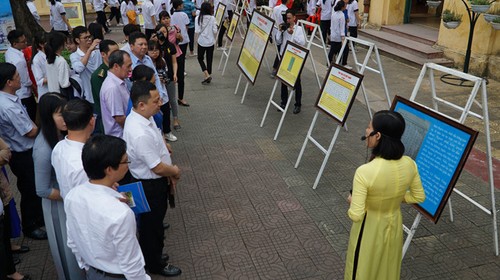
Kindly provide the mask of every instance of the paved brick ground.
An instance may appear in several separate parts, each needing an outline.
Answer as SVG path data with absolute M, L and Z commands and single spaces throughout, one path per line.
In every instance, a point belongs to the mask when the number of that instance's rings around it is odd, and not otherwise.
M 221 52 L 216 52 L 212 85 L 201 86 L 202 75 L 195 57 L 187 60 L 187 83 L 186 98 L 192 106 L 187 108 L 181 106 L 179 116 L 183 130 L 175 133 L 180 140 L 172 144 L 174 162 L 181 167 L 183 174 L 178 190 L 177 207 L 169 210 L 166 219 L 172 226 L 167 232 L 166 249 L 172 262 L 184 269 L 179 279 L 342 279 L 345 255 L 351 223 L 346 213 L 348 206 L 346 199 L 355 169 L 366 161 L 368 153 L 360 139 L 369 120 L 365 105 L 355 102 L 348 121 L 349 131 L 342 131 L 317 189 L 311 188 L 323 158 L 321 153 L 309 143 L 299 169 L 293 167 L 315 111 L 313 104 L 319 90 L 309 65 L 303 72 L 304 93 L 302 111 L 299 115 L 287 114 L 281 133 L 277 141 L 272 141 L 281 113 L 270 110 L 265 127 L 259 126 L 273 83 L 264 64 L 254 87 L 250 87 L 245 103 L 240 105 L 242 87 L 236 97 L 233 93 L 239 73 L 235 65 L 236 58 L 241 40 L 237 39 L 224 78 L 216 70 Z M 491 218 L 457 195 L 452 194 L 455 222 L 450 221 L 447 210 L 437 225 L 423 220 L 403 262 L 402 279 L 498 279 L 500 272 L 500 258 L 494 257 Z M 31 246 L 32 251 L 22 256 L 22 262 L 18 268 L 36 279 L 57 279 L 47 243 L 20 238 L 17 243 Z M 420 70 L 384 58 L 383 63 L 391 91 L 408 97 Z M 464 171 L 456 187 L 489 207 L 488 187 L 482 180 Z M 321 114 L 313 134 L 324 145 L 328 144 L 336 127 L 335 123 Z M 374 74 L 368 74 L 365 81 L 368 91 L 376 96 L 380 94 L 381 85 Z M 405 224 L 410 225 L 417 213 L 412 207 L 402 206 Z M 268 53 L 269 62 L 274 54 Z

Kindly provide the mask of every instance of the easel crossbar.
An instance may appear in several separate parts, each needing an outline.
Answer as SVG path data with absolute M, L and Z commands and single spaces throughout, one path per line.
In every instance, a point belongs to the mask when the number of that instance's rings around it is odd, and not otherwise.
M 320 143 L 311 136 L 308 135 L 307 137 L 309 141 L 310 141 L 319 149 L 325 154 L 329 153 L 328 152 L 327 149 L 323 147 Z
M 467 195 L 455 188 L 452 190 L 462 197 L 473 204 L 480 209 L 489 215 L 492 215 L 492 211 L 486 208 L 482 205 L 471 198 L 467 196 Z
M 462 112 L 466 109 L 462 107 L 450 102 L 438 97 L 435 97 L 434 100 L 439 102 L 444 105 L 449 106 L 449 107 L 457 110 Z M 467 114 L 475 117 L 482 120 L 484 119 L 484 117 L 474 112 L 470 111 Z M 460 120 L 454 119 L 458 121 Z M 448 115 L 447 117 L 449 117 Z

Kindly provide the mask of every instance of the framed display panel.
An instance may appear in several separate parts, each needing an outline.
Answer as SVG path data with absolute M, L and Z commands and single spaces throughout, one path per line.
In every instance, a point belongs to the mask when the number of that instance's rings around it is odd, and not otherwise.
M 228 30 L 226 34 L 226 36 L 232 43 L 235 33 L 237 27 L 241 16 L 237 13 L 234 13 L 229 26 Z
M 218 27 L 219 29 L 224 19 L 225 9 L 226 11 L 226 5 L 220 2 L 219 2 L 217 7 L 215 15 L 217 29 Z
M 0 23 L 1 21 L 0 28 L 0 50 L 7 50 L 10 46 L 10 44 L 8 40 L 7 41 L 7 36 L 9 32 L 16 29 L 15 23 L 14 21 L 13 14 L 10 2 L 9 0 L 0 0 Z
M 329 68 L 328 73 L 324 80 L 318 97 L 316 103 L 317 108 L 344 126 L 345 123 L 358 91 L 364 76 L 358 73 L 334 63 L 332 63 Z
M 267 47 L 267 43 L 272 32 L 275 21 L 267 16 L 255 10 L 254 10 L 249 27 L 247 30 L 243 44 L 237 61 L 237 65 L 248 80 L 253 84 L 255 84 L 256 78 L 262 62 L 262 59 L 265 53 Z
M 75 1 L 64 1 L 63 5 L 66 11 L 66 16 L 71 26 L 86 26 L 83 10 L 82 2 L 79 0 Z
M 297 80 L 299 78 L 305 64 L 305 62 L 309 53 L 309 50 L 297 44 L 290 41 L 287 41 L 281 61 L 276 76 L 284 83 L 289 87 L 294 88 Z
M 390 109 L 398 112 L 405 118 L 406 128 L 401 140 L 405 146 L 405 154 L 413 158 L 417 164 L 426 197 L 425 202 L 414 205 L 417 210 L 433 222 L 437 223 L 458 179 L 476 139 L 478 132 L 440 114 L 399 96 L 396 96 Z

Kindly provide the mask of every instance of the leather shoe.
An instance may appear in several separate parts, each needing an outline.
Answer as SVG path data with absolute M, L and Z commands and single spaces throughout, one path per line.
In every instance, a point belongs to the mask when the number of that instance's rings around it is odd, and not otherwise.
M 181 269 L 173 265 L 169 264 L 167 264 L 158 274 L 167 277 L 171 277 L 180 275 L 182 273 Z
M 11 250 L 12 253 L 15 254 L 26 253 L 30 251 L 30 248 L 27 246 L 22 245 L 21 247 L 20 245 L 20 248 L 15 250 Z
M 300 113 L 301 110 L 301 106 L 295 106 L 293 112 L 293 114 L 297 114 Z
M 47 234 L 45 230 L 39 228 L 25 235 L 28 237 L 37 240 L 46 240 L 47 238 Z
M 169 228 L 170 228 L 170 224 L 168 223 L 163 223 L 163 227 L 165 230 Z

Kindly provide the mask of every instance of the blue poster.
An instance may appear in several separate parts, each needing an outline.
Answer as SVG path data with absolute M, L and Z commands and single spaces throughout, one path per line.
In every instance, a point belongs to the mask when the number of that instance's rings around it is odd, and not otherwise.
M 7 36 L 10 31 L 16 29 L 13 17 L 12 9 L 11 8 L 10 1 L 8 0 L 0 0 L 0 50 L 6 50 L 10 45 L 7 39 Z
M 405 148 L 405 154 L 411 157 L 416 161 L 426 196 L 426 200 L 419 205 L 432 216 L 436 216 L 436 213 L 450 185 L 465 152 L 471 138 L 470 134 L 420 111 L 403 103 L 397 102 L 394 110 L 401 113 L 406 122 L 406 128 L 402 138 Z

